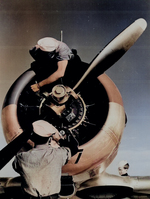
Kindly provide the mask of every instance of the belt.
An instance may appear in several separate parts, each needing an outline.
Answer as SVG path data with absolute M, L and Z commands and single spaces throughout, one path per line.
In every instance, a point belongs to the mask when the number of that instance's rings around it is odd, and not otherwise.
M 54 194 L 47 196 L 40 196 L 36 197 L 31 195 L 27 193 L 24 194 L 25 198 L 26 199 L 58 199 L 58 194 Z

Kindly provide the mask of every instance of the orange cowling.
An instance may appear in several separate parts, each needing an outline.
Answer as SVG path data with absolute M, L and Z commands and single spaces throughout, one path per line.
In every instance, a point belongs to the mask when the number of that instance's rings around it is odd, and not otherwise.
M 13 84 L 9 90 L 5 98 L 2 111 L 2 118 L 1 116 L 3 130 L 6 141 L 8 143 L 10 142 L 22 132 L 22 130 L 18 121 L 17 111 L 18 101 L 19 98 L 21 93 L 25 87 L 32 79 L 35 75 L 34 71 L 30 70 L 25 71 L 22 75 L 21 74 Z
M 76 175 L 85 171 L 90 170 L 90 171 L 98 167 L 100 168 L 102 164 L 106 166 L 105 167 L 100 169 L 102 169 L 103 171 L 112 161 L 117 153 L 117 151 L 120 141 L 125 125 L 125 114 L 123 106 L 122 98 L 119 91 L 115 85 L 111 80 L 106 74 L 103 74 L 98 77 L 98 79 L 103 85 L 107 93 L 109 100 L 109 110 L 107 118 L 105 123 L 102 128 L 95 137 L 85 144 L 80 146 L 80 149 L 83 149 L 83 152 L 79 161 L 76 165 L 75 162 L 79 154 L 77 154 L 71 158 L 67 164 L 62 169 L 63 173 L 68 173 L 71 175 Z
M 105 123 L 102 128 L 95 137 L 83 145 L 80 146 L 81 149 L 84 149 L 80 159 L 78 163 L 74 164 L 79 154 L 77 154 L 70 159 L 68 163 L 63 168 L 63 173 L 68 173 L 71 175 L 76 175 L 80 173 L 88 170 L 92 170 L 98 167 L 104 170 L 111 162 L 114 158 L 117 152 L 117 151 L 123 131 L 125 124 L 125 116 L 122 99 L 120 94 L 117 88 L 114 84 L 106 74 L 103 74 L 98 77 L 98 79 L 103 85 L 107 93 L 109 100 L 109 110 L 107 118 Z M 20 94 L 24 88 L 32 79 L 35 75 L 35 73 L 29 70 L 19 77 L 10 90 L 11 91 L 9 96 L 9 91 L 4 104 L 2 112 L 2 122 L 4 134 L 7 142 L 10 142 L 22 132 L 20 125 L 18 121 L 17 112 L 17 105 Z

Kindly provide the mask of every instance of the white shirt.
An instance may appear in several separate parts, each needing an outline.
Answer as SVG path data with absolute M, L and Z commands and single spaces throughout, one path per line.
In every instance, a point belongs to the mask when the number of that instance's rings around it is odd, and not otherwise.
M 26 152 L 19 153 L 15 158 L 14 162 L 13 163 L 13 167 L 23 178 L 22 186 L 27 193 L 36 197 L 39 196 L 47 196 L 58 193 L 60 192 L 60 188 L 61 172 L 62 167 L 66 162 L 68 158 L 70 151 L 70 150 L 64 147 L 54 148 L 50 145 L 44 144 L 46 145 L 38 145 L 34 148 Z

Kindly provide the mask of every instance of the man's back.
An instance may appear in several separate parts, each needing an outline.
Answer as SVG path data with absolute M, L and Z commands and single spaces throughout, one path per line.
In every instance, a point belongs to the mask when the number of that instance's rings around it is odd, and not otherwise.
M 29 151 L 21 153 L 17 155 L 13 165 L 15 170 L 22 175 L 24 180 L 22 185 L 25 191 L 31 195 L 36 196 L 46 196 L 51 195 L 57 193 L 59 193 L 60 189 L 60 183 L 61 171 L 62 167 L 66 162 L 68 153 L 67 149 L 63 148 L 64 147 L 54 148 L 50 145 L 39 145 Z

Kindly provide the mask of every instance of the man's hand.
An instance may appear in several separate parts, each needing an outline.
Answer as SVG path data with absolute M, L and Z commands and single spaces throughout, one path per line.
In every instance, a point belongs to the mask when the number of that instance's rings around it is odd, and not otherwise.
M 33 84 L 32 86 L 31 84 L 31 89 L 35 92 L 39 91 L 40 89 L 39 84 Z
M 55 133 L 52 137 L 54 141 L 55 140 L 57 143 L 61 138 L 58 131 L 56 132 Z
M 60 140 L 60 146 L 68 147 L 71 151 L 71 154 L 72 156 L 76 154 L 79 150 L 78 148 L 79 144 L 77 140 L 72 134 L 70 131 L 70 129 L 69 131 L 66 127 L 66 129 L 64 129 L 66 133 L 66 139 L 62 140 Z

